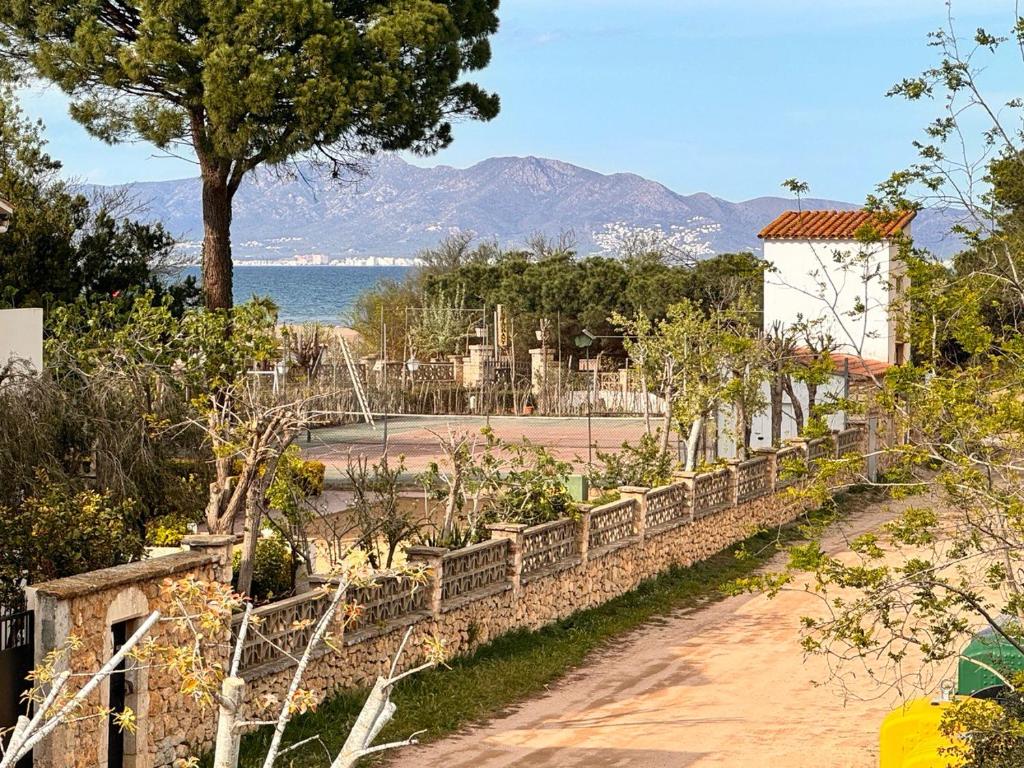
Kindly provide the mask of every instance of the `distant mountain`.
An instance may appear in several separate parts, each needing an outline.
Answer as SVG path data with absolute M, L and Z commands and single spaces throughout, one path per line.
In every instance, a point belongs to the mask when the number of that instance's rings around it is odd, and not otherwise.
M 640 227 L 684 225 L 709 219 L 721 228 L 708 237 L 715 252 L 761 249 L 756 233 L 781 212 L 797 207 L 794 200 L 766 196 L 734 204 L 705 193 L 681 195 L 656 182 L 628 173 L 606 175 L 560 161 L 533 157 L 493 157 L 464 170 L 442 165 L 425 169 L 391 156 L 373 162 L 368 175 L 357 182 L 341 183 L 311 172 L 287 179 L 264 171 L 244 182 L 235 199 L 233 233 L 235 258 L 281 258 L 299 254 L 325 254 L 330 257 L 363 256 L 410 256 L 455 231 L 469 231 L 504 245 L 520 244 L 536 232 L 554 236 L 572 230 L 581 254 L 597 250 L 593 237 L 609 224 L 621 222 Z M 198 253 L 202 230 L 199 179 L 131 184 L 135 198 L 148 207 L 150 219 L 158 220 Z M 917 242 L 943 255 L 955 251 L 958 242 L 947 234 L 954 219 L 949 213 L 926 211 L 919 215 L 912 228 Z M 850 209 L 857 205 L 836 200 L 804 199 L 804 208 Z

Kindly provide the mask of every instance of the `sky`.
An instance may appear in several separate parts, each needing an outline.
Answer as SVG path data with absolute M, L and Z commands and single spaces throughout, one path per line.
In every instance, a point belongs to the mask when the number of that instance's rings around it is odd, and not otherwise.
M 945 0 L 502 0 L 490 67 L 472 78 L 501 95 L 502 113 L 489 123 L 459 122 L 453 145 L 431 158 L 405 158 L 418 164 L 466 167 L 491 156 L 530 155 L 559 159 L 605 173 L 632 172 L 658 181 L 679 193 L 707 192 L 734 201 L 782 193 L 781 181 L 794 176 L 810 183 L 812 196 L 859 202 L 889 173 L 914 161 L 911 143 L 935 114 L 935 105 L 911 104 L 884 95 L 894 83 L 934 63 L 935 52 L 927 46 L 927 33 L 946 22 Z M 54 88 L 34 87 L 21 94 L 26 112 L 45 121 L 52 154 L 63 162 L 68 177 L 103 184 L 195 176 L 195 166 L 186 160 L 162 157 L 146 144 L 107 146 L 90 137 L 67 116 L 67 99 Z M 968 33 L 981 25 L 1004 31 L 1012 25 L 1014 0 L 955 0 L 953 10 L 959 28 Z M 993 89 L 1020 90 L 1016 72 L 992 70 L 990 79 Z

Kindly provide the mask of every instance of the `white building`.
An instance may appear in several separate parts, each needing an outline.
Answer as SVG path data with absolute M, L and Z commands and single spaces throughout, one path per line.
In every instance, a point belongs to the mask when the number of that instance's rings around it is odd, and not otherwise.
M 21 309 L 0 309 L 0 371 L 15 361 L 35 371 L 43 371 L 43 308 L 25 308 Z
M 768 331 L 777 321 L 788 327 L 801 320 L 821 319 L 820 329 L 831 334 L 842 351 L 860 358 L 898 365 L 909 359 L 909 343 L 903 336 L 898 297 L 908 286 L 905 269 L 899 259 L 899 238 L 909 235 L 909 225 L 915 214 L 909 212 L 893 219 L 883 218 L 866 211 L 790 211 L 782 214 L 758 234 L 764 243 L 764 256 L 770 267 L 764 278 L 764 327 Z
M 0 198 L 0 234 L 5 233 L 8 229 L 14 210 L 13 205 L 2 198 Z

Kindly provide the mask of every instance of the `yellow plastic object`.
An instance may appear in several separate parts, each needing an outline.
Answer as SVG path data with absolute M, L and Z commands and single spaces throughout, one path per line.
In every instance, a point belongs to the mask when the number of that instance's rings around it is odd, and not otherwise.
M 952 746 L 953 742 L 940 733 L 939 724 L 945 710 L 951 706 L 952 702 L 936 702 L 932 696 L 913 700 L 891 712 L 883 721 L 880 733 L 880 768 L 946 768 L 957 765 L 948 755 L 943 755 L 940 750 Z

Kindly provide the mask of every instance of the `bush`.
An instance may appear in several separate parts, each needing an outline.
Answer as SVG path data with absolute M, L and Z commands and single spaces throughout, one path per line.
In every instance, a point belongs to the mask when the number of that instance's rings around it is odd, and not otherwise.
M 64 484 L 51 481 L 45 473 L 40 473 L 35 491 L 16 507 L 0 506 L 0 604 L 19 605 L 22 599 L 21 582 L 35 583 L 123 564 L 140 558 L 144 550 L 138 512 L 132 501 L 115 502 L 110 493 L 91 490 L 75 490 Z
M 294 568 L 294 560 L 291 550 L 280 535 L 275 534 L 268 538 L 260 538 L 257 543 L 253 566 L 253 576 L 250 594 L 254 602 L 261 603 L 288 595 L 294 588 L 293 578 Z M 241 556 L 241 552 L 236 549 L 233 559 L 233 585 L 237 587 Z
M 624 486 L 637 486 L 656 487 L 670 483 L 674 464 L 671 455 L 661 450 L 660 439 L 661 433 L 659 429 L 654 435 L 644 434 L 636 446 L 626 442 L 622 443 L 620 453 L 605 453 L 598 451 L 596 455 L 600 468 L 594 467 L 589 478 L 591 485 L 600 489 L 612 489 Z

